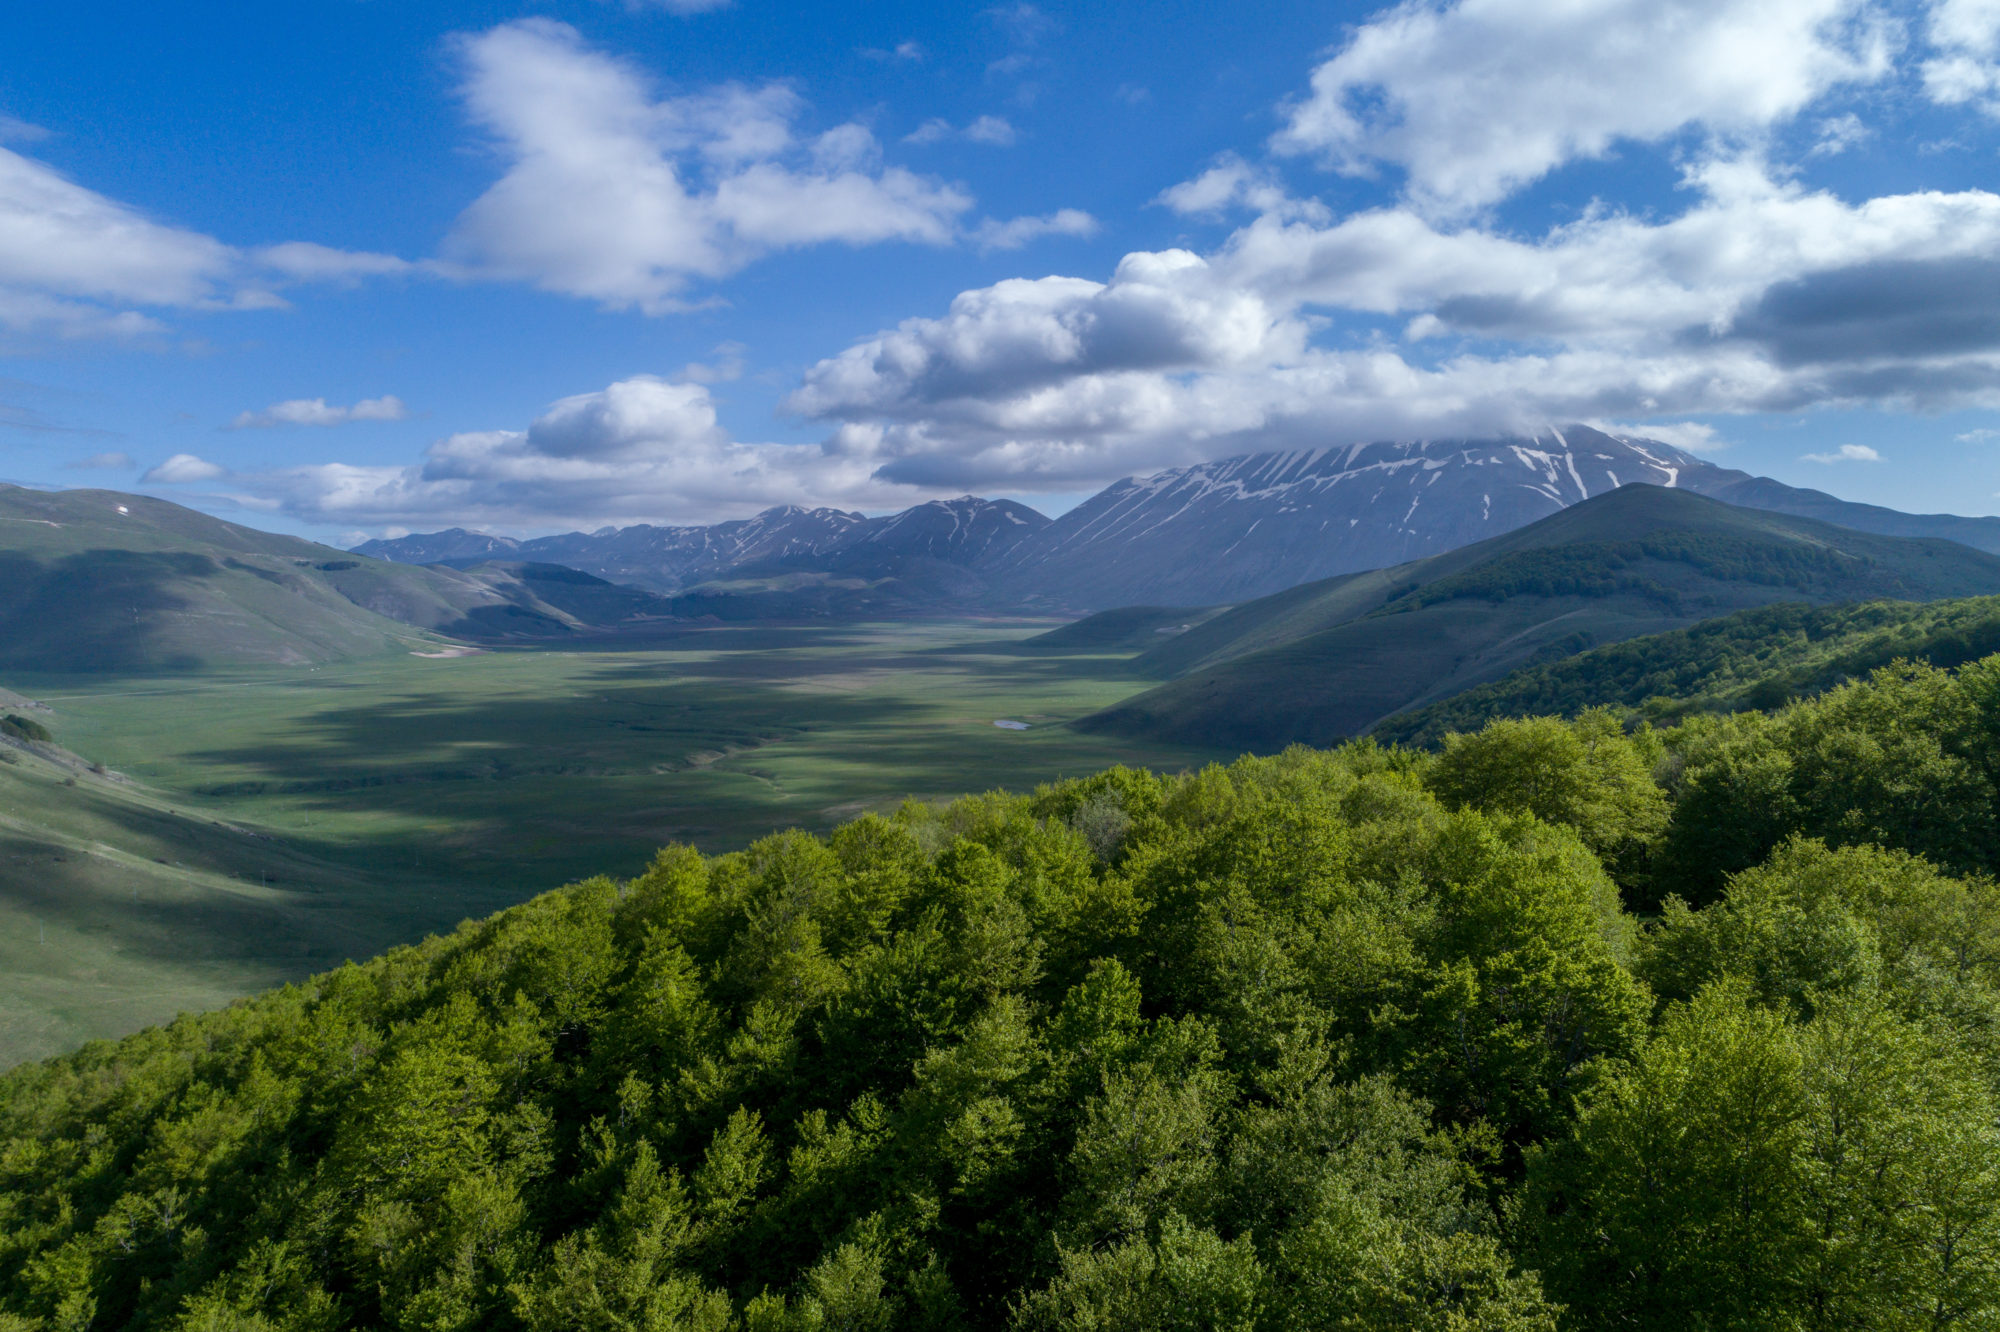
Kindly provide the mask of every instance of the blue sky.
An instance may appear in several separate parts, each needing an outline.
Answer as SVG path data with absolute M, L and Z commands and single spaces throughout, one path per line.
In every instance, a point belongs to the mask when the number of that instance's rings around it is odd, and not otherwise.
M 0 479 L 147 490 L 248 522 L 336 539 L 458 525 L 524 534 L 636 521 L 709 521 L 788 501 L 885 511 L 941 493 L 1006 494 L 1054 512 L 1116 477 L 1243 451 L 1590 420 L 1693 445 L 1727 465 L 1907 509 L 2000 513 L 2000 3 L 1634 0 L 1480 0 L 1396 7 L 1275 3 L 962 6 L 615 3 L 301 3 L 286 7 L 81 4 L 0 10 Z

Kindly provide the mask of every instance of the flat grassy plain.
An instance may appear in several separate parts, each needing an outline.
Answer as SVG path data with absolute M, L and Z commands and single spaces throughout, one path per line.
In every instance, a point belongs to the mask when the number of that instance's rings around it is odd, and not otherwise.
M 1075 733 L 1062 724 L 1147 688 L 1122 655 L 1021 653 L 1013 646 L 1053 622 L 954 621 L 773 628 L 712 627 L 548 649 L 495 651 L 454 658 L 380 657 L 338 665 L 209 672 L 190 677 L 10 675 L 1 683 L 46 705 L 59 743 L 113 777 L 23 754 L 0 768 L 0 1066 L 56 1052 L 378 952 L 592 873 L 633 874 L 670 840 L 723 851 L 785 826 L 822 830 L 864 811 L 1002 786 L 1016 789 L 1121 762 L 1175 770 L 1233 754 Z M 996 719 L 1027 721 L 1026 732 L 995 728 Z

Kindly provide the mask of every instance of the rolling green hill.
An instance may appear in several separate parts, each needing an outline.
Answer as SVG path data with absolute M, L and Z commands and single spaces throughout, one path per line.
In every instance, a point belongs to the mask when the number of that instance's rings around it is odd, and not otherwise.
M 1444 699 L 1538 661 L 1562 658 L 1605 643 L 1681 628 L 1716 616 L 1782 601 L 1824 604 L 1878 599 L 1929 600 L 2000 592 L 2000 558 L 1952 542 L 1869 535 L 1813 521 L 1732 507 L 1682 491 L 1628 485 L 1496 539 L 1408 565 L 1308 585 L 1232 609 L 1136 658 L 1135 666 L 1171 682 L 1077 723 L 1086 730 L 1260 750 L 1331 741 L 1366 732 L 1387 716 Z
M 1904 658 L 1949 669 L 2000 651 L 2000 596 L 1928 603 L 1885 601 L 1818 607 L 1787 602 L 1709 620 L 1686 629 L 1639 637 L 1521 670 L 1438 703 L 1387 719 L 1371 733 L 1381 741 L 1433 746 L 1449 731 L 1472 731 L 1496 717 L 1574 715 L 1590 707 L 1609 706 L 1662 723 L 1695 713 L 1766 709 L 1821 692 Z
M 662 613 L 658 597 L 553 566 L 497 564 L 462 570 L 399 565 L 233 524 L 163 501 L 103 490 L 45 492 L 0 485 L 0 669 L 52 672 L 194 671 L 222 665 L 310 664 L 440 647 L 441 637 L 493 640 L 563 636 L 622 624 L 636 616 Z

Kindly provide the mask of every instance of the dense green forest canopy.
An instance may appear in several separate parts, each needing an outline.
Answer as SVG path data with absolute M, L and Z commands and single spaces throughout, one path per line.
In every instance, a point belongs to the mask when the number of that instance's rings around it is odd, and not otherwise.
M 0 1329 L 1118 1329 L 1993 1328 L 2000 1312 L 2000 896 L 1992 879 L 2000 767 L 2000 657 L 1949 672 L 1901 664 L 1788 709 L 1627 733 L 1612 714 L 1499 721 L 1427 753 L 1359 742 L 1163 778 L 1137 770 L 856 820 L 823 840 L 788 832 L 719 858 L 671 847 L 638 879 L 586 881 L 385 957 L 0 1079 Z
M 1561 659 L 1535 664 L 1435 704 L 1387 719 L 1371 732 L 1381 742 L 1433 747 L 1450 731 L 1473 730 L 1496 718 L 1541 715 L 1573 716 L 1593 707 L 1612 707 L 1628 720 L 1676 721 L 1696 713 L 1769 709 L 1866 675 L 1898 659 L 1920 660 L 1950 669 L 2000 651 L 2000 597 L 1975 597 L 1933 602 L 1882 601 L 1824 606 L 1784 603 L 1706 620 L 1689 628 L 1649 635 L 1566 655 L 1581 644 L 1558 644 Z

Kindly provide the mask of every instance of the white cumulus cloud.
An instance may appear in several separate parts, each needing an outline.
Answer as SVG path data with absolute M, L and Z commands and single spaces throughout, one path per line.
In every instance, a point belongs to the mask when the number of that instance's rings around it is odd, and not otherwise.
M 364 278 L 396 276 L 424 270 L 428 265 L 415 264 L 395 256 L 379 253 L 346 251 L 310 242 L 287 242 L 258 248 L 252 252 L 252 257 L 260 268 L 294 281 L 350 284 Z
M 2000 115 L 2000 3 L 1995 0 L 1938 0 L 1930 10 L 1927 32 L 1934 50 L 1921 69 L 1925 89 L 1933 101 L 1946 105 L 1975 104 L 1991 115 Z
M 1132 253 L 1105 282 L 1065 276 L 1010 280 L 960 294 L 941 315 L 908 319 L 810 367 L 786 404 L 794 413 L 868 437 L 881 479 L 914 485 L 1067 490 L 1226 453 L 1382 437 L 1492 432 L 1566 420 L 1629 422 L 1694 448 L 1720 446 L 1713 427 L 1684 417 L 1861 406 L 1929 412 L 2000 406 L 2000 195 L 1982 188 L 1851 197 L 1809 187 L 1774 154 L 1783 126 L 1818 108 L 1800 152 L 1825 156 L 1865 141 L 1872 129 L 1857 114 L 1817 105 L 1836 91 L 1884 79 L 1902 36 L 1863 0 L 1783 0 L 1756 7 L 1710 0 L 1578 0 L 1551 10 L 1519 0 L 1412 1 L 1365 25 L 1315 72 L 1311 95 L 1291 105 L 1276 146 L 1351 172 L 1398 165 L 1408 174 L 1401 200 L 1340 216 L 1319 200 L 1294 198 L 1273 169 L 1227 154 L 1155 201 L 1186 216 L 1252 215 L 1215 251 Z M 1478 211 L 1567 161 L 1686 133 L 1680 208 L 1642 216 L 1600 203 L 1539 234 L 1504 228 Z M 1976 52 L 2000 26 L 2000 0 L 1940 0 L 1932 28 Z
M 1873 131 L 1855 114 L 1850 112 L 1822 119 L 1818 125 L 1818 137 L 1808 155 L 1814 157 L 1838 155 L 1860 145 L 1872 137 Z
M 230 474 L 224 467 L 189 453 L 177 453 L 145 472 L 141 478 L 142 483 L 155 484 L 184 484 L 217 480 Z
M 965 128 L 964 135 L 968 140 L 992 146 L 1011 146 L 1016 140 L 1017 134 L 1011 123 L 1002 117 L 990 115 L 980 115 Z
M 641 522 L 708 523 L 788 502 L 892 509 L 936 493 L 882 479 L 881 432 L 837 427 L 818 445 L 747 443 L 733 439 L 719 423 L 709 389 L 698 383 L 638 376 L 554 402 L 523 429 L 465 431 L 437 440 L 418 462 L 402 466 L 360 466 L 333 462 L 229 476 L 246 501 L 268 505 L 311 521 L 373 529 L 468 524 L 506 532 Z M 211 479 L 175 474 L 154 480 Z
M 1274 144 L 1280 151 L 1317 156 L 1345 173 L 1366 173 L 1387 164 L 1407 172 L 1409 195 L 1428 211 L 1451 213 L 1492 203 L 1571 159 L 1603 157 L 1621 140 L 1655 142 L 1690 128 L 1721 136 L 1751 135 L 1791 119 L 1835 87 L 1878 80 L 1889 72 L 1892 32 L 1863 0 L 1619 0 L 1463 0 L 1447 6 L 1409 0 L 1358 29 L 1340 51 L 1312 72 L 1310 94 L 1292 105 Z
M 1332 218 L 1290 208 L 1256 217 L 1210 256 L 1177 251 L 1128 255 L 1107 283 L 1062 277 L 1008 281 L 961 294 L 942 316 L 907 320 L 809 368 L 787 406 L 807 418 L 878 430 L 882 476 L 915 484 L 1073 489 L 1134 472 L 1252 449 L 1342 443 L 1368 437 L 1474 433 L 1568 420 L 1627 421 L 1850 404 L 1943 410 L 2000 404 L 2000 196 L 1983 191 L 1894 195 L 1854 203 L 1774 177 L 1753 160 L 1705 162 L 1688 177 L 1698 200 L 1679 216 L 1659 221 L 1606 211 L 1529 238 L 1475 226 L 1448 228 L 1405 206 Z M 1341 335 L 1342 320 L 1390 320 L 1401 335 Z
M 1829 465 L 1845 462 L 1881 462 L 1883 457 L 1873 448 L 1865 445 L 1847 444 L 1833 452 L 1801 454 L 1801 460 L 1818 464 Z
M 0 323 L 15 328 L 45 327 L 66 335 L 134 333 L 157 326 L 133 307 L 210 307 L 230 304 L 236 256 L 229 246 L 199 233 L 154 222 L 140 213 L 70 181 L 50 167 L 0 147 Z
M 1317 201 L 1292 199 L 1273 171 L 1251 165 L 1235 153 L 1225 153 L 1214 165 L 1196 177 L 1166 189 L 1154 201 L 1182 215 L 1214 217 L 1238 208 L 1269 216 L 1293 215 L 1316 219 L 1328 217 L 1328 210 Z
M 231 429 L 266 428 L 291 425 L 304 426 L 333 426 L 360 421 L 398 421 L 407 419 L 409 413 L 404 403 L 392 394 L 377 398 L 360 400 L 349 406 L 329 405 L 324 398 L 296 399 L 276 403 L 260 411 L 243 411 L 229 424 Z
M 137 466 L 129 454 L 122 452 L 109 452 L 97 454 L 65 464 L 66 468 L 73 470 L 130 470 Z
M 1698 422 L 1665 422 L 1623 423 L 1611 421 L 1589 422 L 1609 434 L 1650 438 L 1663 442 L 1690 453 L 1699 454 L 1724 448 L 1725 444 L 1713 426 Z
M 835 242 L 858 245 L 894 241 L 946 245 L 972 200 L 953 187 L 880 162 L 879 146 L 866 128 L 852 123 L 806 138 L 794 128 L 803 104 L 789 87 L 727 85 L 684 96 L 662 98 L 637 68 L 587 46 L 573 27 L 530 18 L 462 40 L 465 104 L 509 164 L 503 176 L 459 216 L 444 253 L 478 275 L 527 281 L 548 290 L 657 314 L 687 307 L 690 283 L 725 276 L 773 250 Z
M 0 114 L 0 142 L 35 142 L 51 137 L 51 133 L 44 127 L 4 114 Z
M 957 139 L 992 146 L 1011 146 L 1017 140 L 1017 133 L 1012 124 L 1004 118 L 991 115 L 981 115 L 961 129 L 940 116 L 927 119 L 902 140 L 906 144 L 926 146 Z
M 283 308 L 285 289 L 302 283 L 340 284 L 412 276 L 527 282 L 549 291 L 657 314 L 711 303 L 692 287 L 726 277 L 771 252 L 829 244 L 863 246 L 890 242 L 1011 248 L 1042 236 L 1086 234 L 1096 224 L 1079 210 L 967 225 L 974 200 L 958 186 L 887 163 L 869 128 L 853 121 L 813 134 L 800 128 L 803 100 L 787 83 L 727 84 L 667 96 L 635 65 L 591 47 L 567 24 L 530 18 L 459 39 L 464 104 L 503 164 L 499 177 L 460 213 L 433 258 L 408 259 L 302 240 L 242 246 L 161 220 L 88 188 L 24 153 L 0 146 L 0 331 L 62 337 L 135 337 L 167 331 L 163 312 Z M 985 114 L 963 127 L 919 130 L 991 145 L 1013 143 L 1015 128 L 1002 117 Z M 0 138 L 23 143 L 46 136 L 19 122 L 4 121 Z M 895 58 L 917 59 L 922 52 L 905 42 Z M 717 6 L 691 1 L 683 12 Z
M 276 289 L 291 282 L 335 280 L 402 271 L 412 266 L 390 256 L 352 253 L 303 242 L 246 251 L 201 233 L 148 218 L 143 212 L 78 184 L 46 164 L 0 147 L 0 328 L 66 337 L 128 337 L 162 330 L 156 311 L 274 308 L 285 304 Z
M 972 232 L 976 241 L 983 249 L 1013 250 L 1050 236 L 1088 237 L 1096 233 L 1100 226 L 1091 214 L 1078 209 L 1062 209 L 1045 216 L 1027 216 L 1001 221 L 990 219 L 984 221 Z

